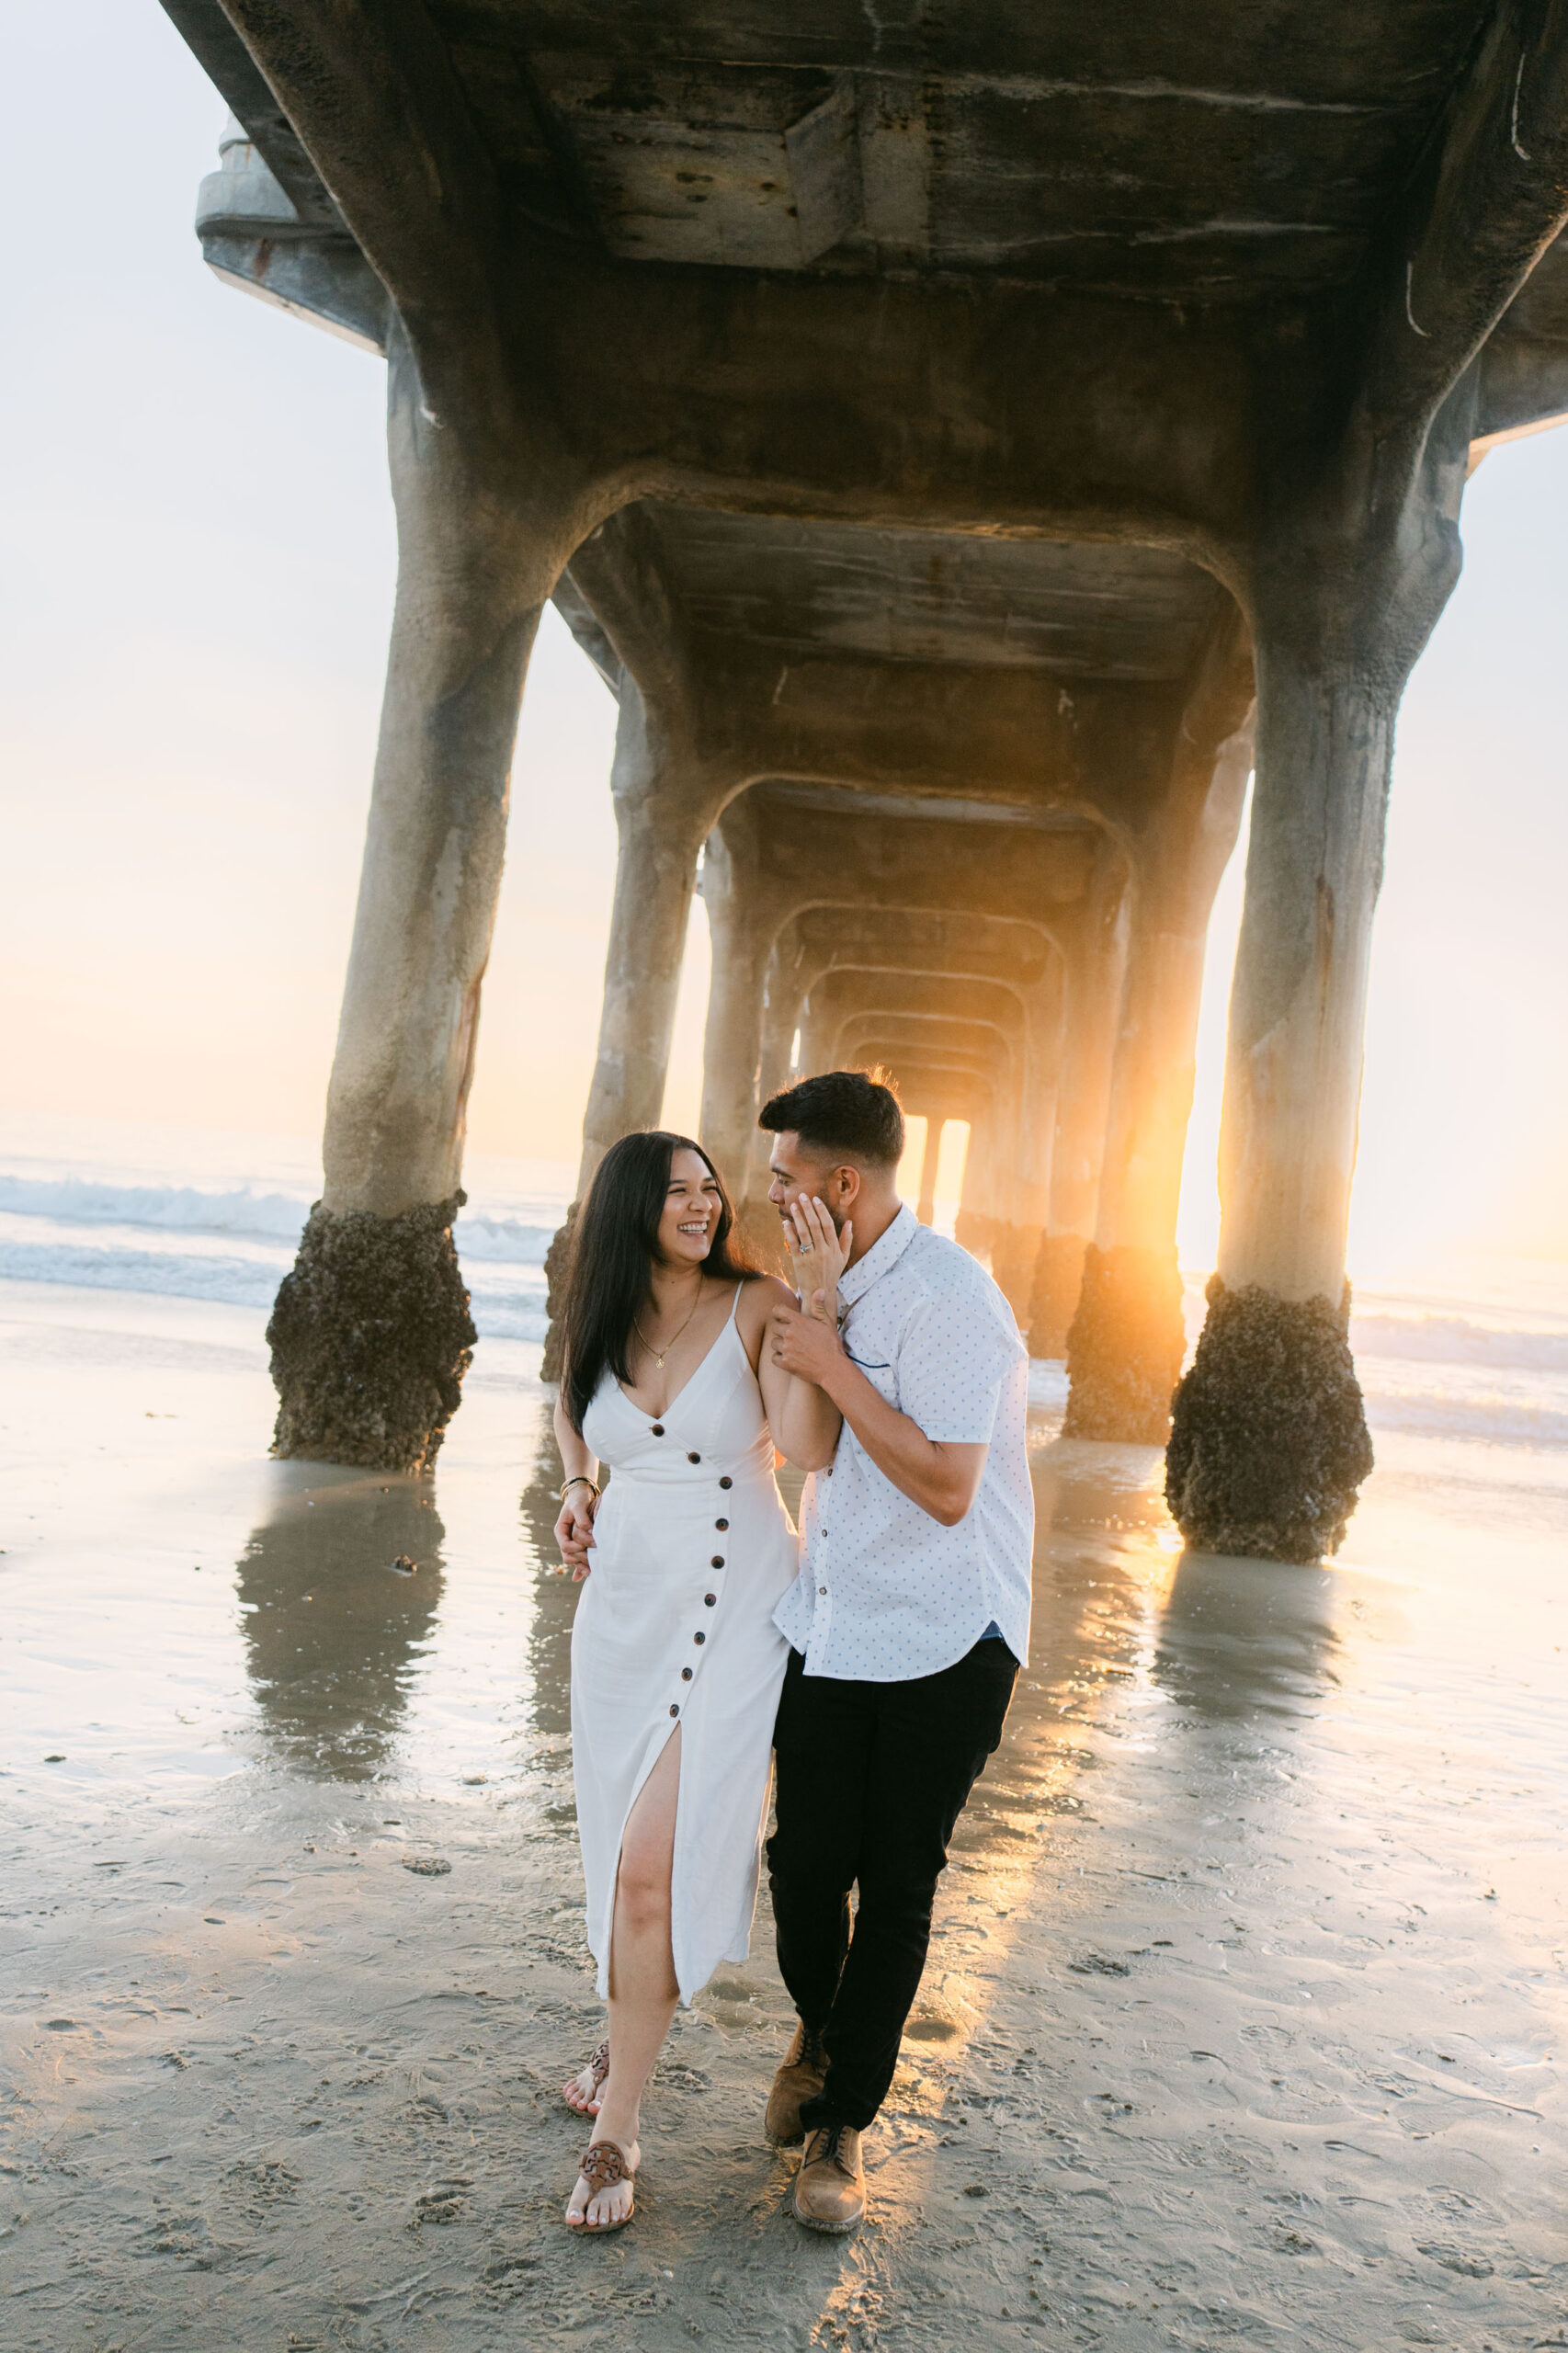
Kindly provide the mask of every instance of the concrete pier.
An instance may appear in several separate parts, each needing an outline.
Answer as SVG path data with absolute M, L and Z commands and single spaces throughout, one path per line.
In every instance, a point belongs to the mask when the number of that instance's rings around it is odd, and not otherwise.
M 1363 1017 L 1393 727 L 1403 682 L 1456 576 L 1465 472 L 1496 441 L 1568 413 L 1568 40 L 1545 6 L 1312 20 L 1014 17 L 914 33 L 860 11 L 804 24 L 778 6 L 723 27 L 664 0 L 634 23 L 566 6 L 549 20 L 282 0 L 166 0 L 235 118 L 198 206 L 202 249 L 223 280 L 389 355 L 401 576 L 362 890 L 327 1122 L 326 1189 L 274 1318 L 281 1450 L 415 1465 L 437 1445 L 472 1342 L 449 1235 L 517 709 L 534 620 L 550 595 L 622 698 L 614 782 L 622 858 L 582 1163 L 659 1113 L 680 949 L 701 844 L 716 956 L 706 1103 L 736 1191 L 761 1204 L 761 1161 L 744 1121 L 791 1053 L 826 1051 L 819 930 L 899 924 L 931 951 L 862 943 L 841 961 L 952 992 L 1040 983 L 955 960 L 943 923 L 1058 961 L 1059 1019 L 1021 1010 L 1006 1056 L 891 1031 L 908 1071 L 983 1107 L 990 1250 L 1038 1352 L 1071 1353 L 1074 1429 L 1156 1437 L 1177 1349 L 1172 1240 L 1203 932 L 1244 762 L 1243 726 L 1256 665 L 1257 785 L 1225 1098 L 1223 1240 L 1208 1325 L 1173 1414 L 1169 1498 L 1192 1544 L 1311 1559 L 1337 1541 L 1369 1456 L 1343 1314 Z
M 456 1405 L 475 1336 L 449 1235 L 460 1194 L 464 1117 L 477 1038 L 480 995 L 500 883 L 511 757 L 523 677 L 540 613 L 574 533 L 572 519 L 487 498 L 483 466 L 457 431 L 441 432 L 425 405 L 414 353 L 399 328 L 389 347 L 389 452 L 398 525 L 398 589 L 359 897 L 326 1114 L 324 1189 L 267 1331 L 279 1404 L 274 1450 L 396 1471 L 426 1465 Z
M 1223 614 L 1200 665 L 1176 735 L 1169 790 L 1135 849 L 1135 883 L 1108 1101 L 1094 1236 L 1085 1254 L 1080 1294 L 1067 1338 L 1069 1399 L 1063 1427 L 1068 1436 L 1163 1444 L 1169 1434 L 1169 1407 L 1187 1347 L 1175 1233 L 1191 1104 L 1206 935 L 1215 891 L 1236 842 L 1252 762 L 1254 685 L 1250 644 L 1238 613 Z

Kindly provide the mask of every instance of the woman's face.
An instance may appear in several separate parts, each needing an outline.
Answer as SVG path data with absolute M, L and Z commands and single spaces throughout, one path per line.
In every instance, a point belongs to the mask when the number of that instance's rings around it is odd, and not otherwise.
M 674 1153 L 665 1206 L 658 1232 L 658 1256 L 667 1266 L 698 1267 L 709 1256 L 721 1209 L 717 1182 L 699 1154 L 687 1147 Z

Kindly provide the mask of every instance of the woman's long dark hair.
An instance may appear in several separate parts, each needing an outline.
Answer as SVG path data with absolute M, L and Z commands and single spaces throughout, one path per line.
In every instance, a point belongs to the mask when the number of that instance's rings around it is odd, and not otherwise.
M 666 1203 L 674 1154 L 684 1148 L 696 1153 L 717 1184 L 720 1210 L 702 1274 L 731 1282 L 755 1279 L 759 1272 L 736 1248 L 733 1238 L 733 1211 L 722 1178 L 700 1142 L 669 1131 L 629 1133 L 611 1147 L 599 1165 L 576 1219 L 562 1318 L 563 1357 L 562 1404 L 573 1427 L 581 1433 L 584 1416 L 607 1368 L 620 1382 L 631 1382 L 629 1349 L 634 1318 L 649 1298 L 659 1227 Z

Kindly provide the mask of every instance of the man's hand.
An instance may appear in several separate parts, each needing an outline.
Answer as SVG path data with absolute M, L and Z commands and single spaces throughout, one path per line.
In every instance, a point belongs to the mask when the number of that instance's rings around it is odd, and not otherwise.
M 988 1451 L 987 1444 L 931 1440 L 913 1419 L 886 1400 L 846 1351 L 835 1325 L 823 1318 L 820 1293 L 801 1311 L 781 1305 L 769 1312 L 771 1360 L 782 1370 L 817 1387 L 837 1409 L 872 1462 L 901 1493 L 944 1526 L 955 1526 L 974 1504 Z
M 845 1354 L 835 1326 L 823 1316 L 824 1294 L 819 1291 L 806 1303 L 806 1312 L 779 1304 L 769 1313 L 769 1345 L 772 1362 L 784 1371 L 827 1390 L 835 1370 L 845 1365 Z

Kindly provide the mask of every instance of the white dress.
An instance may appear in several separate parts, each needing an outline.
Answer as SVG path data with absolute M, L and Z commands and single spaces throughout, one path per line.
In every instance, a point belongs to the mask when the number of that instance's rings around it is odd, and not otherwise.
M 607 1370 L 584 1418 L 583 1438 L 611 1473 L 596 1519 L 592 1567 L 576 1610 L 572 1641 L 572 1734 L 577 1815 L 587 1895 L 587 1932 L 602 1999 L 607 1996 L 615 1883 L 626 1821 L 648 1774 L 678 1725 L 681 1753 L 671 1889 L 673 1960 L 682 2002 L 689 2003 L 722 1961 L 744 1961 L 748 1949 L 770 1775 L 772 1731 L 789 1647 L 772 1622 L 774 1608 L 797 1574 L 797 1539 L 775 1481 L 772 1436 L 733 1309 L 722 1333 L 660 1420 L 635 1405 Z

